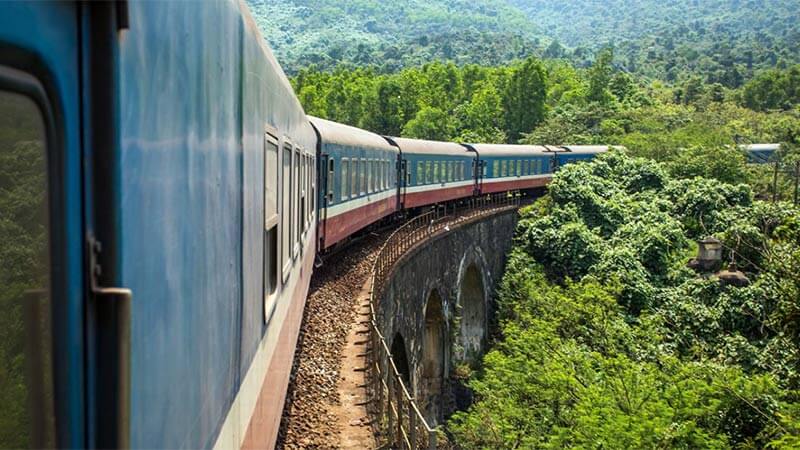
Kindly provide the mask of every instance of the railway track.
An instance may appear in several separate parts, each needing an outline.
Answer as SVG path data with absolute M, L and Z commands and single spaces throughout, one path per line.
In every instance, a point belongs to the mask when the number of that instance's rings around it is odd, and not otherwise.
M 363 365 L 363 358 L 354 358 L 348 342 L 352 340 L 358 320 L 358 308 L 364 294 L 363 288 L 369 276 L 374 260 L 390 230 L 386 229 L 368 235 L 348 246 L 347 250 L 327 259 L 323 266 L 316 269 L 312 279 L 298 342 L 276 447 L 284 449 L 351 447 L 371 437 L 370 427 L 346 416 L 355 410 L 351 406 L 359 402 L 350 397 L 356 394 L 344 392 L 355 387 L 352 377 L 353 364 Z M 343 374 L 343 360 L 346 367 Z

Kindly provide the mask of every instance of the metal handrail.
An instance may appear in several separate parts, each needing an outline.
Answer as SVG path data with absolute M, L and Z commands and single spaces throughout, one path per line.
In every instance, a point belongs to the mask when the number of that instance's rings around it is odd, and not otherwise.
M 385 338 L 381 332 L 378 323 L 379 303 L 388 274 L 394 265 L 416 245 L 453 226 L 464 223 L 476 218 L 494 214 L 519 207 L 521 198 L 517 192 L 504 193 L 474 197 L 459 205 L 436 207 L 410 220 L 394 231 L 386 240 L 379 252 L 372 269 L 369 307 L 370 311 L 370 332 L 366 371 L 370 413 L 374 416 L 373 424 L 386 435 L 390 447 L 414 449 L 421 448 L 436 449 L 438 444 L 438 430 L 429 425 L 420 410 L 415 399 L 411 396 L 396 366 Z

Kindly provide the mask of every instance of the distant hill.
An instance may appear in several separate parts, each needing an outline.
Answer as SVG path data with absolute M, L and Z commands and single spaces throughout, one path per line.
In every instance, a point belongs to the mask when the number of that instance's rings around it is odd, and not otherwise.
M 372 65 L 383 71 L 395 71 L 403 67 L 438 60 L 496 65 L 531 54 L 568 59 L 581 66 L 589 65 L 597 48 L 610 44 L 615 47 L 618 67 L 647 76 L 673 81 L 700 74 L 708 81 L 735 87 L 760 69 L 800 62 L 800 2 L 796 0 L 568 0 L 396 0 L 389 2 L 377 0 L 247 0 L 256 19 L 284 68 L 290 73 L 311 65 L 324 69 L 345 65 L 361 66 Z
M 525 13 L 547 36 L 574 50 L 570 57 L 580 63 L 590 59 L 592 51 L 599 46 L 611 44 L 615 47 L 618 64 L 629 71 L 672 81 L 687 73 L 700 73 L 709 81 L 735 87 L 742 82 L 741 78 L 749 78 L 754 70 L 777 66 L 785 67 L 800 60 L 800 0 L 572 0 L 566 1 L 544 0 L 507 0 Z
M 513 6 L 494 0 L 403 0 L 389 2 L 373 0 L 247 0 L 253 14 L 285 70 L 291 73 L 312 64 L 325 68 L 347 64 L 360 66 L 373 65 L 385 71 L 394 71 L 406 66 L 442 59 L 465 63 L 500 64 L 541 50 L 537 36 L 524 12 Z

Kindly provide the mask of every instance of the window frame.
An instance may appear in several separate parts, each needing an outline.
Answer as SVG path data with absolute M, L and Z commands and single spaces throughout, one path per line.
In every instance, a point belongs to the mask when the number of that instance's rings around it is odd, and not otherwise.
M 17 69 L 9 63 L 9 58 L 3 56 L 0 60 L 0 91 L 25 97 L 33 103 L 39 113 L 42 126 L 43 145 L 47 203 L 47 243 L 49 291 L 47 306 L 50 317 L 51 336 L 48 344 L 51 355 L 50 366 L 54 372 L 64 374 L 74 365 L 54 356 L 57 351 L 57 342 L 67 342 L 67 327 L 55 323 L 66 320 L 68 310 L 74 306 L 75 296 L 69 294 L 69 272 L 77 269 L 82 275 L 86 269 L 84 265 L 74 267 L 74 257 L 68 249 L 70 242 L 76 238 L 67 234 L 68 225 L 67 204 L 84 205 L 84 198 L 69 198 L 64 186 L 67 181 L 68 163 L 67 146 L 64 130 L 65 119 L 63 111 L 58 108 L 59 98 L 49 98 L 44 82 L 49 74 L 43 70 L 30 71 Z M 57 447 L 66 444 L 59 439 L 59 428 L 69 423 L 70 419 L 58 414 L 71 406 L 75 406 L 69 396 L 60 396 L 59 392 L 66 388 L 54 375 L 51 379 L 53 418 L 53 444 Z M 82 286 L 79 301 L 83 301 L 89 293 L 87 286 Z M 86 373 L 79 373 L 77 380 L 86 381 Z M 32 443 L 37 442 L 33 436 L 28 436 Z M 82 144 L 78 144 L 77 151 L 82 151 Z M 78 392 L 86 394 L 82 386 Z M 86 350 L 81 346 L 81 354 Z M 81 243 L 85 245 L 82 236 Z
M 279 203 L 280 183 L 278 179 L 281 147 L 278 130 L 266 124 L 263 141 L 264 147 L 264 176 L 263 191 L 264 195 L 263 216 L 263 252 L 262 270 L 264 277 L 262 281 L 262 296 L 264 311 L 264 322 L 268 322 L 277 304 L 277 300 L 280 289 L 281 268 L 280 257 L 280 237 L 279 232 L 280 224 Z M 275 158 L 274 179 L 270 181 L 269 157 L 267 156 L 270 151 L 269 144 L 275 147 Z M 269 193 L 268 184 L 274 180 L 274 212 L 270 215 L 267 207 Z M 269 260 L 272 260 L 271 274 L 270 269 Z
M 340 165 L 340 197 L 341 201 L 349 200 L 350 194 L 349 178 L 350 174 L 349 172 L 350 166 L 350 158 L 342 157 Z

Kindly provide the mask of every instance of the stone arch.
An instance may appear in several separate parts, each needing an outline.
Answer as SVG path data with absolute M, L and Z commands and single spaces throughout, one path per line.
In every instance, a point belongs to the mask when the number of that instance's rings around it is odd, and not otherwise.
M 461 360 L 470 364 L 476 363 L 483 350 L 486 337 L 488 322 L 486 292 L 482 273 L 476 264 L 472 263 L 466 269 L 459 285 L 459 324 L 458 355 Z
M 406 349 L 406 345 L 402 335 L 398 332 L 394 337 L 391 346 L 391 355 L 397 369 L 403 379 L 406 386 L 410 389 L 410 366 Z
M 466 250 L 460 262 L 456 290 L 457 294 L 454 318 L 455 333 L 453 343 L 453 359 L 458 362 L 472 364 L 476 362 L 485 348 L 486 340 L 490 319 L 490 310 L 489 306 L 491 278 L 485 256 L 479 246 L 472 246 Z
M 433 424 L 438 423 L 441 416 L 441 405 L 446 363 L 446 325 L 443 300 L 437 290 L 433 289 L 429 294 L 426 303 L 424 319 L 422 354 L 422 371 L 421 382 L 422 396 L 425 400 L 424 412 L 428 421 Z

